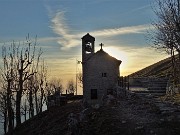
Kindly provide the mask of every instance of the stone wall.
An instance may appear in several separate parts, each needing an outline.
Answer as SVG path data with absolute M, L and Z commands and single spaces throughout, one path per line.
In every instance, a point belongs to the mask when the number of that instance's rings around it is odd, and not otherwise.
M 87 101 L 88 103 L 93 104 L 101 103 L 102 101 L 102 97 L 105 95 L 107 95 L 107 91 L 108 89 L 112 89 L 112 91 L 117 84 L 119 75 L 119 64 L 117 64 L 117 62 L 109 58 L 102 54 L 88 60 L 87 62 L 83 63 L 83 96 Z M 97 91 L 98 99 L 95 99 L 91 100 L 91 89 L 97 89 Z M 106 77 L 102 77 L 102 73 L 106 73 L 107 75 Z
M 130 87 L 142 87 L 147 88 L 148 87 L 149 79 L 150 78 L 145 77 L 137 78 L 139 77 L 135 78 L 130 77 L 129 79 L 129 83 Z

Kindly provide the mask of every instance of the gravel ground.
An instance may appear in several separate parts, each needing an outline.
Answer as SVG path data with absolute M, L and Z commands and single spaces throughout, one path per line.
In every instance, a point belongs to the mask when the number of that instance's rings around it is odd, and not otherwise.
M 116 104 L 109 104 L 98 109 L 89 109 L 89 111 L 86 115 L 86 120 L 79 122 L 77 126 L 81 134 L 82 135 L 180 135 L 180 112 L 179 105 L 173 105 L 165 103 L 160 101 L 156 98 L 136 95 L 133 94 L 123 99 L 119 99 Z M 33 118 L 27 121 L 14 131 L 15 135 L 70 135 L 73 133 L 68 130 L 67 118 L 70 113 L 74 113 L 77 116 L 79 116 L 79 113 L 83 110 L 80 101 L 70 103 L 65 106 L 52 108 Z

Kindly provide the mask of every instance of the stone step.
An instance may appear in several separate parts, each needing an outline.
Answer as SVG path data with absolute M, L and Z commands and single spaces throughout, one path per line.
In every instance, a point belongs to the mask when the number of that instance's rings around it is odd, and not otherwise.
M 152 93 L 166 93 L 166 90 L 150 90 L 147 92 Z
M 167 81 L 156 81 L 152 82 L 149 82 L 148 87 L 148 89 L 162 89 L 160 88 L 165 89 L 167 85 Z
M 164 96 L 166 94 L 164 93 L 142 93 L 144 92 L 140 93 L 135 92 L 137 95 L 144 96 L 150 95 L 155 96 Z
M 153 79 L 155 80 L 149 80 L 149 82 L 168 82 L 168 80 L 157 80 Z
M 152 80 L 148 82 L 151 83 L 167 83 L 169 81 L 160 81 L 156 80 Z
M 166 91 L 162 90 L 160 91 L 152 90 L 150 91 L 132 91 L 135 93 L 166 93 Z
M 154 86 L 152 85 L 159 85 L 162 86 L 160 85 L 165 86 L 168 84 L 166 83 L 151 83 L 147 84 L 150 86 L 150 85 Z
M 170 79 L 168 78 L 147 78 L 151 81 L 155 81 L 153 80 L 160 81 L 168 81 Z
M 148 85 L 148 88 L 166 88 L 167 85 Z
M 148 83 L 152 84 L 150 83 L 154 84 L 153 83 L 163 84 L 167 84 L 167 81 L 162 81 L 164 82 L 160 81 L 151 81 Z
M 167 82 L 149 82 L 149 84 L 167 84 Z
M 148 87 L 147 90 L 166 90 L 166 87 Z

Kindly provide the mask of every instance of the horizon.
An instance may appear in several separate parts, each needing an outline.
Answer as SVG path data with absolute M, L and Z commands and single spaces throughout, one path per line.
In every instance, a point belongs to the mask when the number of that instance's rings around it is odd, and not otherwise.
M 137 1 L 127 0 L 94 0 L 90 1 L 78 0 L 76 2 L 72 0 L 64 1 L 66 0 L 41 0 L 37 1 L 21 0 L 8 1 L 2 0 L 0 6 L 0 15 L 2 19 L 0 23 L 0 46 L 12 43 L 12 41 L 24 41 L 28 33 L 29 33 L 32 40 L 37 35 L 38 44 L 42 47 L 43 53 L 43 57 L 48 66 L 49 74 L 50 78 L 57 77 L 63 80 L 64 87 L 66 86 L 66 82 L 71 79 L 75 80 L 76 70 L 76 59 L 81 61 L 81 39 L 86 33 L 90 33 L 96 39 L 95 44 L 95 52 L 100 49 L 99 43 L 104 43 L 103 50 L 105 51 L 110 55 L 122 61 L 120 68 L 120 75 L 125 76 L 135 72 L 161 60 L 168 57 L 169 55 L 156 52 L 147 41 L 145 37 L 148 29 L 152 28 L 151 24 L 156 18 L 152 8 L 152 5 L 155 0 L 141 0 Z M 77 70 L 81 70 L 80 64 Z M 2 65 L 2 59 L 1 61 L 1 67 Z M 1 49 L 0 53 L 2 53 Z

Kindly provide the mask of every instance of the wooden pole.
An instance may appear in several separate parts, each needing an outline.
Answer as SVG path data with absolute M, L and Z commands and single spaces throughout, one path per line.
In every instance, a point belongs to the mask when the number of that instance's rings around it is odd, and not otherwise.
M 129 75 L 127 76 L 128 80 L 127 78 L 128 84 L 128 91 L 129 89 Z
M 76 61 L 76 96 L 77 94 L 77 66 L 78 62 L 77 64 L 77 58 Z

